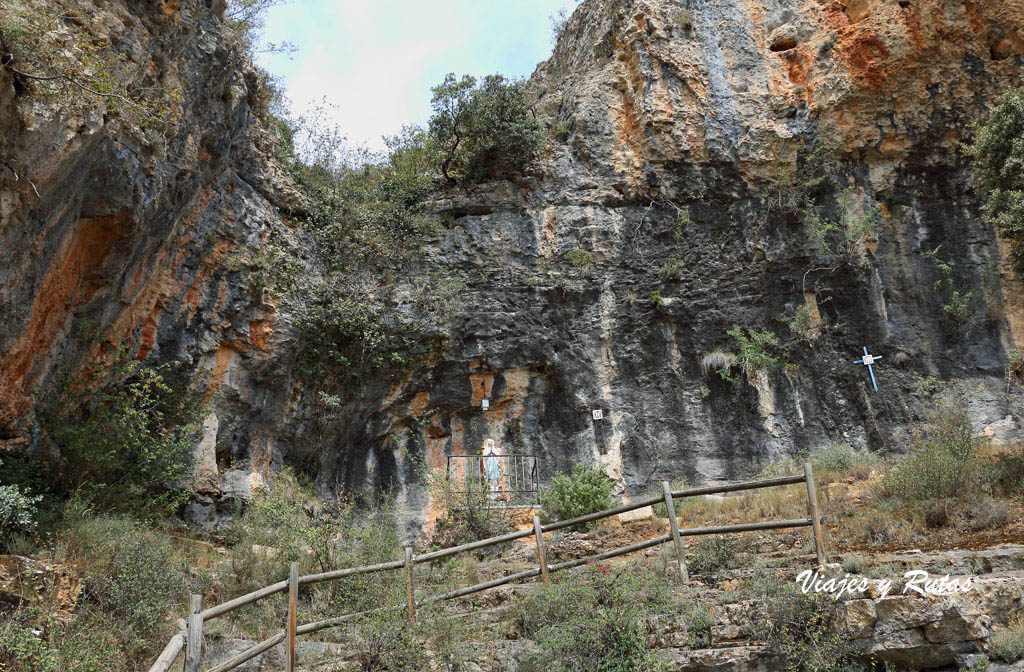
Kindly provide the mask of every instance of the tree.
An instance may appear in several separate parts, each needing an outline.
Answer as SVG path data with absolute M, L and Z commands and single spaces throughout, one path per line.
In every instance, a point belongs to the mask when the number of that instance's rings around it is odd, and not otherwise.
M 489 75 L 481 82 L 467 75 L 458 80 L 451 72 L 441 84 L 433 88 L 432 106 L 433 112 L 429 125 L 430 138 L 437 150 L 439 171 L 450 184 L 458 181 L 481 182 L 489 179 L 506 178 L 533 160 L 542 140 L 542 126 L 532 113 L 523 80 L 509 80 L 501 75 Z
M 982 194 L 986 200 L 983 209 L 986 220 L 996 227 L 1002 235 L 1008 239 L 1012 247 L 1011 258 L 1018 271 L 1024 271 L 1024 87 L 1015 87 L 1003 93 L 999 98 L 987 121 L 976 126 L 975 142 L 967 149 L 972 156 L 976 180 Z
M 431 89 L 433 94 L 431 102 L 433 114 L 429 122 L 430 136 L 437 141 L 440 154 L 440 172 L 450 182 L 456 182 L 450 172 L 460 150 L 460 145 L 469 133 L 469 121 L 473 92 L 476 82 L 474 77 L 466 75 L 460 80 L 456 80 L 454 73 L 449 73 L 441 84 Z

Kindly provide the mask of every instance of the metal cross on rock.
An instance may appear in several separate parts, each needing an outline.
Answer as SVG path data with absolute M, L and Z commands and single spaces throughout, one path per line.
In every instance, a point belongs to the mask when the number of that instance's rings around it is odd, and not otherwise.
M 869 354 L 866 346 L 863 347 L 864 353 L 863 359 L 855 360 L 854 364 L 862 364 L 868 367 L 874 391 L 877 391 L 877 384 L 872 365 L 878 360 L 882 359 L 882 356 L 874 356 Z

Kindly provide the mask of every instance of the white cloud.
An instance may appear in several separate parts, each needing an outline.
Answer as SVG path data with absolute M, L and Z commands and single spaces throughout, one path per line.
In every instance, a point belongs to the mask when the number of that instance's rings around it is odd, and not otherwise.
M 276 43 L 287 41 L 296 44 L 300 50 L 290 58 L 280 55 L 260 55 L 261 65 L 281 77 L 296 114 L 303 114 L 324 99 L 333 106 L 330 116 L 353 142 L 377 149 L 384 147 L 380 136 L 396 134 L 405 123 L 424 123 L 429 115 L 430 87 L 440 82 L 448 71 L 481 75 L 497 71 L 512 76 L 528 76 L 537 62 L 547 57 L 550 51 L 548 15 L 562 6 L 574 7 L 574 0 L 521 0 L 517 2 L 474 0 L 438 0 L 431 2 L 400 0 L 363 1 L 349 0 L 296 0 L 268 12 L 264 40 Z

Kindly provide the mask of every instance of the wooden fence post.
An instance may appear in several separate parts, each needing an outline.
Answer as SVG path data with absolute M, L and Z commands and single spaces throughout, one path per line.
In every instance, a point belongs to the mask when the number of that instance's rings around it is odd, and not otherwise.
M 290 571 L 288 583 L 289 590 L 288 609 L 287 635 L 286 644 L 286 672 L 294 672 L 295 668 L 295 659 L 297 616 L 297 607 L 299 580 L 299 563 L 293 562 L 290 566 Z
M 191 594 L 190 613 L 187 619 L 186 652 L 184 667 L 184 672 L 200 672 L 201 668 L 202 630 L 203 621 L 201 613 L 201 595 Z
M 688 582 L 688 570 L 679 532 L 678 522 L 674 506 L 670 485 L 667 481 L 663 481 L 663 494 L 668 516 L 678 562 L 681 581 Z
M 533 518 L 533 523 L 538 553 L 541 574 L 544 585 L 548 585 L 548 570 L 544 545 L 542 528 L 539 517 L 535 515 Z
M 410 625 L 415 625 L 415 608 L 414 585 L 414 556 L 411 544 L 404 547 L 405 557 L 405 566 L 408 583 L 408 616 Z
M 804 465 L 804 471 L 809 503 L 809 512 L 812 519 L 812 527 L 817 557 L 818 562 L 820 566 L 824 566 L 827 560 L 825 552 L 816 493 L 816 487 L 811 465 L 808 461 Z

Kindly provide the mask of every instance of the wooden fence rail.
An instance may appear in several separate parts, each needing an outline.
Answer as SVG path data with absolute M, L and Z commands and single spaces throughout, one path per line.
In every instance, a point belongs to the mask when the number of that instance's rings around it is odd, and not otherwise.
M 544 525 L 535 515 L 531 528 L 416 556 L 409 546 L 404 547 L 402 560 L 300 576 L 297 563 L 291 563 L 289 580 L 278 582 L 201 611 L 198 596 L 193 596 L 186 633 L 174 635 L 150 668 L 150 672 L 166 672 L 184 650 L 186 654 L 185 672 L 200 671 L 203 623 L 285 590 L 289 592 L 287 624 L 284 630 L 206 671 L 211 672 L 228 672 L 285 641 L 286 672 L 295 670 L 295 637 L 342 625 L 368 614 L 394 609 L 406 609 L 410 622 L 414 622 L 417 607 L 476 593 L 513 582 L 540 576 L 546 585 L 549 574 L 636 552 L 671 542 L 678 560 L 681 579 L 689 580 L 680 537 L 736 533 L 760 530 L 811 527 L 819 566 L 826 564 L 826 558 L 811 464 L 804 464 L 804 474 L 672 491 L 667 482 L 662 482 L 663 494 L 628 503 L 614 508 Z M 808 499 L 808 518 L 683 529 L 679 529 L 673 501 L 682 498 L 782 486 L 805 483 Z M 415 600 L 413 567 L 418 564 L 435 561 L 461 553 L 522 539 L 534 535 L 538 554 L 538 567 L 452 591 Z M 403 569 L 407 572 L 407 604 L 389 606 L 300 625 L 296 622 L 298 589 L 302 585 L 335 580 L 351 576 Z M 671 533 L 587 557 L 549 564 L 545 550 L 544 533 L 592 522 L 663 502 L 667 507 Z

